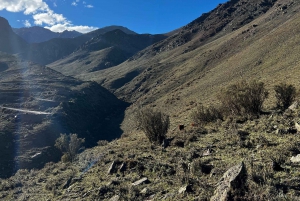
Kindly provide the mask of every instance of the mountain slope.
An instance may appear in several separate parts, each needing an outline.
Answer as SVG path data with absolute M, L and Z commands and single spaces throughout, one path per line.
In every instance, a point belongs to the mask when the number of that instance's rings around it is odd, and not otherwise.
M 171 38 L 175 38 L 173 42 L 177 42 L 177 35 L 172 36 L 163 41 L 141 51 L 125 62 L 115 67 L 97 72 L 83 74 L 77 78 L 85 80 L 93 80 L 98 82 L 114 93 L 121 99 L 134 103 L 136 106 L 128 110 L 128 115 L 141 105 L 151 105 L 161 109 L 170 114 L 178 117 L 174 124 L 189 120 L 187 117 L 196 105 L 189 102 L 216 102 L 216 96 L 220 89 L 241 79 L 256 79 L 264 81 L 269 88 L 280 82 L 285 81 L 298 85 L 299 63 L 297 58 L 299 34 L 300 28 L 298 24 L 299 14 L 299 2 L 287 0 L 279 0 L 267 6 L 269 10 L 264 12 L 247 24 L 224 35 L 223 31 L 227 32 L 229 29 L 221 30 L 213 36 L 206 39 L 201 42 L 196 38 L 175 48 L 167 49 L 168 45 L 161 51 L 153 51 L 161 44 L 172 44 Z M 241 1 L 231 1 L 233 6 L 250 4 L 265 5 L 265 1 Z M 214 9 L 210 14 L 210 18 L 217 17 L 216 13 L 222 12 Z M 246 11 L 248 7 L 242 5 L 239 9 Z M 238 20 L 240 16 L 236 16 L 233 20 Z M 129 128 L 133 122 L 128 122 Z M 194 46 L 199 43 L 203 45 Z M 266 104 L 272 105 L 272 102 Z
M 2 169 L 0 171 L 0 177 L 7 177 L 20 168 L 41 168 L 46 162 L 53 161 L 57 161 L 60 156 L 59 152 L 54 148 L 55 139 L 62 133 L 76 133 L 81 137 L 86 139 L 85 147 L 95 146 L 98 140 L 103 139 L 111 140 L 120 136 L 122 132 L 118 126 L 122 121 L 125 109 L 127 104 L 119 100 L 113 95 L 96 83 L 90 82 L 83 82 L 70 77 L 67 77 L 49 68 L 29 62 L 23 62 L 19 60 L 14 56 L 1 53 L 0 56 L 0 99 L 1 119 L 0 128 L 2 137 L 0 141 L 8 146 L 0 146 L 1 159 L 0 161 Z
M 83 73 L 99 71 L 100 70 L 115 66 L 121 63 L 133 55 L 137 52 L 145 48 L 150 45 L 162 40 L 167 37 L 163 35 L 137 34 L 126 34 L 121 30 L 117 29 L 95 37 L 83 45 L 75 52 L 66 57 L 48 65 L 50 67 L 66 75 L 71 76 L 78 76 Z
M 14 54 L 15 53 L 21 53 L 27 50 L 28 46 L 28 44 L 20 37 L 14 33 L 10 26 L 8 22 L 5 18 L 0 17 L 0 51 L 1 51 Z

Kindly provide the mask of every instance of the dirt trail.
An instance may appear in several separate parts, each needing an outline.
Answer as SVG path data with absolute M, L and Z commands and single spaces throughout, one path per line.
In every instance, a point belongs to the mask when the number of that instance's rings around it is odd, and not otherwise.
M 38 111 L 34 111 L 30 110 L 22 109 L 15 108 L 5 107 L 0 106 L 0 108 L 11 110 L 16 111 L 27 113 L 36 114 L 44 115 L 53 114 L 51 113 Z

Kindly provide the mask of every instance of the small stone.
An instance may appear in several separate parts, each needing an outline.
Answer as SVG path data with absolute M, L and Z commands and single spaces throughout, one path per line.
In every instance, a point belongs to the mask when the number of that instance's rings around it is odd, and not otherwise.
M 149 181 L 147 177 L 145 177 L 131 184 L 134 186 L 136 186 L 144 183 L 148 183 Z
M 262 146 L 263 145 L 259 144 L 256 146 L 256 149 L 260 149 Z
M 181 187 L 178 191 L 179 194 L 185 193 L 187 190 L 187 186 L 182 186 L 184 187 Z
M 298 156 L 294 156 L 290 159 L 292 163 L 299 163 L 300 161 L 300 154 L 296 155 Z
M 295 101 L 291 106 L 290 105 L 288 109 L 293 110 L 293 111 L 299 108 L 300 104 L 298 101 Z
M 107 173 L 110 174 L 112 174 L 114 171 L 115 165 L 115 161 L 113 161 L 110 166 Z
M 147 194 L 149 191 L 149 189 L 147 188 L 143 188 L 145 189 L 142 189 L 140 193 L 143 194 Z
M 207 156 L 211 155 L 211 149 L 206 149 L 208 150 L 204 151 L 203 155 L 202 153 L 203 156 Z
M 295 122 L 295 127 L 298 133 L 299 131 L 300 133 L 300 126 L 298 122 Z
M 118 201 L 120 198 L 120 196 L 118 195 L 116 195 L 112 197 L 109 201 Z
M 126 163 L 123 162 L 120 167 L 119 170 L 120 172 L 124 172 L 126 169 Z
M 63 188 L 64 189 L 68 188 L 70 186 L 72 179 L 72 177 L 70 178 L 64 183 Z

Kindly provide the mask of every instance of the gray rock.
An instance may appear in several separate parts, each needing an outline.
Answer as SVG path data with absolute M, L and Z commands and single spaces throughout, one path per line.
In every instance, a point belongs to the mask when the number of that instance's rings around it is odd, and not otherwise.
M 298 156 L 294 156 L 290 159 L 292 163 L 299 163 L 300 161 L 300 154 L 296 155 Z
M 210 201 L 226 201 L 234 199 L 229 195 L 234 196 L 239 196 L 239 195 L 244 193 L 246 186 L 247 173 L 243 162 L 226 171 L 218 184 L 213 197 L 211 197 Z
M 140 184 L 142 184 L 150 182 L 149 181 L 147 177 L 145 177 L 141 179 L 133 183 L 132 182 L 132 186 L 142 185 Z
M 298 133 L 299 131 L 300 133 L 300 126 L 298 122 L 295 122 L 295 127 Z
M 119 170 L 121 172 L 127 171 L 126 170 L 126 163 L 123 162 L 120 167 Z
M 114 172 L 115 166 L 115 161 L 113 161 L 110 166 L 107 173 L 110 174 L 112 174 Z
M 187 186 L 182 186 L 184 187 L 181 187 L 178 191 L 179 194 L 185 193 L 187 190 Z
M 210 148 L 207 149 L 207 150 L 203 152 L 202 156 L 207 156 L 211 155 L 212 152 Z
M 149 191 L 149 189 L 147 188 L 145 188 L 141 190 L 140 193 L 143 194 L 147 194 Z
M 288 109 L 293 110 L 293 111 L 299 108 L 300 104 L 299 101 L 295 101 L 291 106 L 290 105 Z
M 72 181 L 72 177 L 71 177 L 64 183 L 62 188 L 65 189 L 69 187 Z
M 120 197 L 119 195 L 117 195 L 113 196 L 110 200 L 109 198 L 109 201 L 119 201 Z

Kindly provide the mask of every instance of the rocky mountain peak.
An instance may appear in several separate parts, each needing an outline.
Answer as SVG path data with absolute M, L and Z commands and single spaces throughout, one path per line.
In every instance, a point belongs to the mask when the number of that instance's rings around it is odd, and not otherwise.
M 5 18 L 1 17 L 0 18 L 0 27 L 1 33 L 11 31 L 11 28 L 8 22 Z

